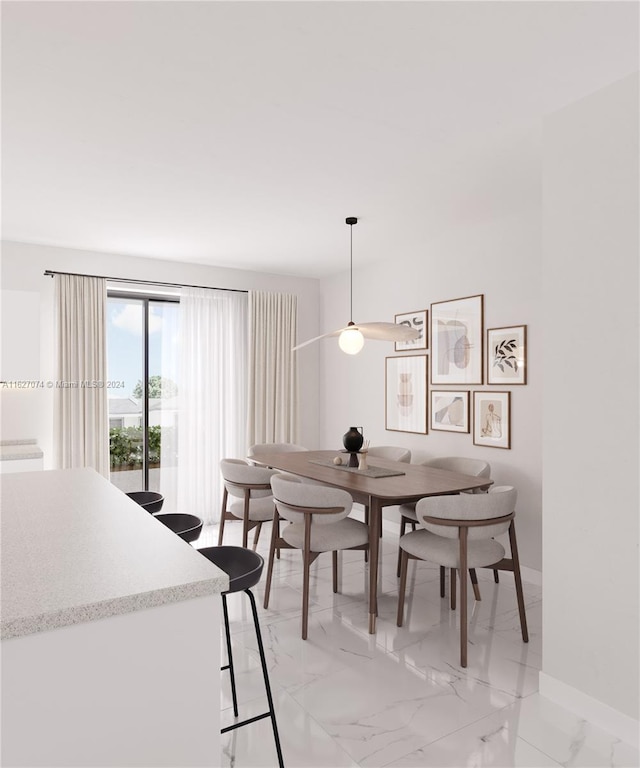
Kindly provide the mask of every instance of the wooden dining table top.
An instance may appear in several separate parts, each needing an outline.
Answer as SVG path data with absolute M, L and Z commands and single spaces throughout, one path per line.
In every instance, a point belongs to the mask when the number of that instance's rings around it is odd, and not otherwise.
M 430 467 L 418 464 L 410 464 L 369 455 L 368 460 L 369 467 L 378 467 L 403 472 L 403 474 L 383 477 L 373 477 L 358 471 L 348 471 L 343 467 L 331 465 L 321 465 L 313 462 L 333 459 L 339 455 L 346 464 L 348 455 L 338 450 L 321 450 L 317 451 L 284 452 L 264 453 L 250 459 L 254 462 L 346 490 L 356 498 L 372 497 L 378 499 L 383 507 L 417 500 L 426 496 L 443 495 L 490 487 L 492 480 Z

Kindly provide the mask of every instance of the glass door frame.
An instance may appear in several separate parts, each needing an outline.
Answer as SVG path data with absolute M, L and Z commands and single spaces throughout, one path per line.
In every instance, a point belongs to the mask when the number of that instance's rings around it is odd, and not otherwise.
M 143 462 L 142 474 L 143 486 L 142 490 L 147 491 L 149 487 L 149 318 L 150 302 L 180 303 L 180 296 L 159 295 L 147 292 L 139 292 L 128 290 L 119 290 L 110 286 L 107 291 L 107 299 L 112 298 L 127 299 L 143 303 L 143 326 L 142 330 L 143 340 L 142 392 L 143 396 L 142 402 Z

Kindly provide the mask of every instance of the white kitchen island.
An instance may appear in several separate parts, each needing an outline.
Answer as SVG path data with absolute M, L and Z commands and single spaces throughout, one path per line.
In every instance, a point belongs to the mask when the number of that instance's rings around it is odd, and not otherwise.
M 2 476 L 2 766 L 14 766 L 216 766 L 220 764 L 219 712 L 220 708 L 220 593 L 228 587 L 228 576 L 91 469 L 17 473 Z

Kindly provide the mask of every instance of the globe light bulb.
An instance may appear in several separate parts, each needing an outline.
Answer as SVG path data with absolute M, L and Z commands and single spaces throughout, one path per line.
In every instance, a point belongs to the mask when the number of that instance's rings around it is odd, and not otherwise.
M 348 354 L 354 355 L 360 352 L 364 344 L 364 338 L 361 332 L 356 328 L 349 328 L 346 330 L 342 331 L 339 337 L 339 345 L 342 351 Z

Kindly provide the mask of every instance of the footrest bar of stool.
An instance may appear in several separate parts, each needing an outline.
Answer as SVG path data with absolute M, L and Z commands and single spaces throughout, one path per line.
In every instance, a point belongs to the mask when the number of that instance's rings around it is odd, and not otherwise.
M 271 712 L 266 712 L 266 713 L 253 717 L 227 727 L 221 729 L 221 733 L 225 733 L 227 732 L 252 723 L 271 716 Z

